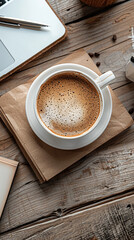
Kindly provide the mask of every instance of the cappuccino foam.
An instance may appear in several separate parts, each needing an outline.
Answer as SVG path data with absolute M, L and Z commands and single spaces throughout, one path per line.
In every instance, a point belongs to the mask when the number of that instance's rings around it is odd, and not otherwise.
M 41 87 L 38 95 L 37 102 L 37 110 L 40 117 L 42 121 L 46 126 L 50 130 L 54 133 L 63 136 L 70 137 L 77 136 L 81 134 L 90 129 L 97 119 L 100 112 L 100 101 L 98 93 L 96 89 L 84 76 L 79 73 L 75 72 L 65 72 L 63 73 L 59 73 L 49 78 Z

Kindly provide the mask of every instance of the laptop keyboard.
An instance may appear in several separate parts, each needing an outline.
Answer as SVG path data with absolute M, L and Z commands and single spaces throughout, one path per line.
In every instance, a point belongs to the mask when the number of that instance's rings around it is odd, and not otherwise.
M 5 4 L 11 0 L 0 0 L 0 7 L 4 5 Z

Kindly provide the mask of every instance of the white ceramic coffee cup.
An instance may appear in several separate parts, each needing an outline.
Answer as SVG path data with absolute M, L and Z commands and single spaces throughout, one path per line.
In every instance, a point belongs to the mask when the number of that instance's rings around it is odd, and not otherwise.
M 104 101 L 102 91 L 102 89 L 108 85 L 115 77 L 112 71 L 109 71 L 105 73 L 100 76 L 95 80 L 91 77 L 93 72 L 92 70 L 81 65 L 76 64 L 66 63 L 67 64 L 62 64 L 54 66 L 46 70 L 40 74 L 37 78 L 37 80 L 41 79 L 41 83 L 36 90 L 33 105 L 34 103 L 34 111 L 39 124 L 41 124 L 44 129 L 44 134 L 46 133 L 49 138 L 51 138 L 51 142 L 59 141 L 60 140 L 65 142 L 65 144 L 72 143 L 76 146 L 78 141 L 79 145 L 81 145 L 85 135 L 90 134 L 90 133 L 98 124 L 103 114 L 104 106 Z M 99 95 L 100 99 L 100 112 L 98 117 L 95 123 L 88 130 L 81 134 L 77 136 L 78 135 L 71 137 L 65 136 L 61 136 L 53 132 L 49 129 L 47 127 L 43 122 L 39 116 L 37 109 L 37 99 L 40 89 L 41 86 L 51 77 L 56 74 L 63 72 L 69 72 L 78 72 L 84 76 L 87 80 L 93 84 L 97 91 Z

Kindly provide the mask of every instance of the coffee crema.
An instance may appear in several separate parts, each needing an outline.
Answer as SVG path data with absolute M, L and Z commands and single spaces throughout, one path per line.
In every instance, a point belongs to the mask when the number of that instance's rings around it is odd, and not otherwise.
M 40 88 L 36 103 L 37 105 L 37 110 L 40 118 L 47 128 L 54 133 L 61 136 L 72 137 L 77 136 L 82 134 L 86 131 L 89 130 L 96 121 L 99 115 L 100 111 L 100 100 L 99 95 L 96 89 L 84 76 L 79 73 L 75 72 L 62 72 L 64 73 L 59 73 L 49 78 Z

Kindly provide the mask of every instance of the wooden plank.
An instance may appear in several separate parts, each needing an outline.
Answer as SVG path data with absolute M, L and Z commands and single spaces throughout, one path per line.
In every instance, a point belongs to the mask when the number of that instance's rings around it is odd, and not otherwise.
M 91 14 L 94 14 L 98 12 L 99 10 L 95 8 L 87 6 L 87 5 L 83 3 L 79 0 L 75 0 L 73 1 L 69 0 L 63 1 L 65 0 L 50 0 L 49 2 L 53 8 L 58 14 L 65 24 L 69 24 L 67 23 L 75 21 L 83 17 L 85 17 Z
M 101 11 L 102 11 L 102 9 L 90 7 L 87 5 L 83 3 L 79 0 L 65 0 L 67 1 L 61 0 L 49 0 L 49 2 L 56 12 L 61 18 L 64 22 L 66 24 L 67 24 L 74 21 L 78 21 L 79 19 L 91 16 L 94 14 L 96 14 Z M 111 5 L 113 6 L 120 3 L 124 3 L 126 1 L 118 0 L 113 4 Z
M 131 83 L 126 86 L 122 86 L 121 88 L 117 88 L 115 91 L 116 95 L 119 96 L 120 101 L 123 102 L 124 105 L 128 111 L 133 108 L 134 110 L 134 84 L 133 82 L 129 82 Z M 131 115 L 134 120 L 134 111 Z
M 108 11 L 103 14 L 101 14 L 92 18 L 86 19 L 78 23 L 75 23 L 68 26 L 68 37 L 65 41 L 58 45 L 36 60 L 26 66 L 27 70 L 24 70 L 15 74 L 14 74 L 2 82 L 0 87 L 1 91 L 1 96 L 5 92 L 20 84 L 25 82 L 36 75 L 40 73 L 47 68 L 55 63 L 66 55 L 79 48 L 84 47 L 86 50 L 91 51 L 108 52 L 108 48 L 112 48 L 113 47 L 112 51 L 118 51 L 118 46 L 122 43 L 128 40 L 128 47 L 130 48 L 130 40 L 127 39 L 130 34 L 130 26 L 133 25 L 134 19 L 133 11 L 134 3 L 133 1 L 129 1 Z M 124 54 L 126 57 L 126 62 L 128 57 L 125 42 L 123 46 L 122 44 L 122 49 L 119 47 L 120 52 L 116 54 L 116 59 L 120 57 L 120 55 L 123 56 L 124 46 L 125 46 L 126 52 Z M 117 33 L 118 38 L 116 44 L 111 41 L 112 34 Z M 112 59 L 109 55 L 109 67 L 111 67 L 110 61 L 114 61 L 113 56 L 110 52 Z M 114 67 L 118 70 L 116 66 Z M 119 63 L 117 66 L 119 67 Z
M 110 202 L 109 204 L 105 204 L 82 211 L 63 217 L 53 221 L 45 222 L 44 220 L 28 225 L 16 230 L 1 235 L 0 238 L 2 240 L 13 240 L 11 239 L 18 240 L 16 239 L 34 240 L 38 239 L 43 240 L 43 239 L 48 240 L 52 239 L 57 240 L 61 239 L 68 240 L 102 240 L 100 239 L 106 240 L 110 239 L 111 240 L 133 240 L 134 238 L 134 195 L 118 200 Z
M 5 125 L 1 120 L 0 122 L 0 155 L 5 157 L 6 158 L 14 159 L 15 160 L 21 162 L 19 163 L 23 163 L 25 162 L 24 158 L 21 153 L 21 152 L 16 143 L 11 134 L 8 130 Z

